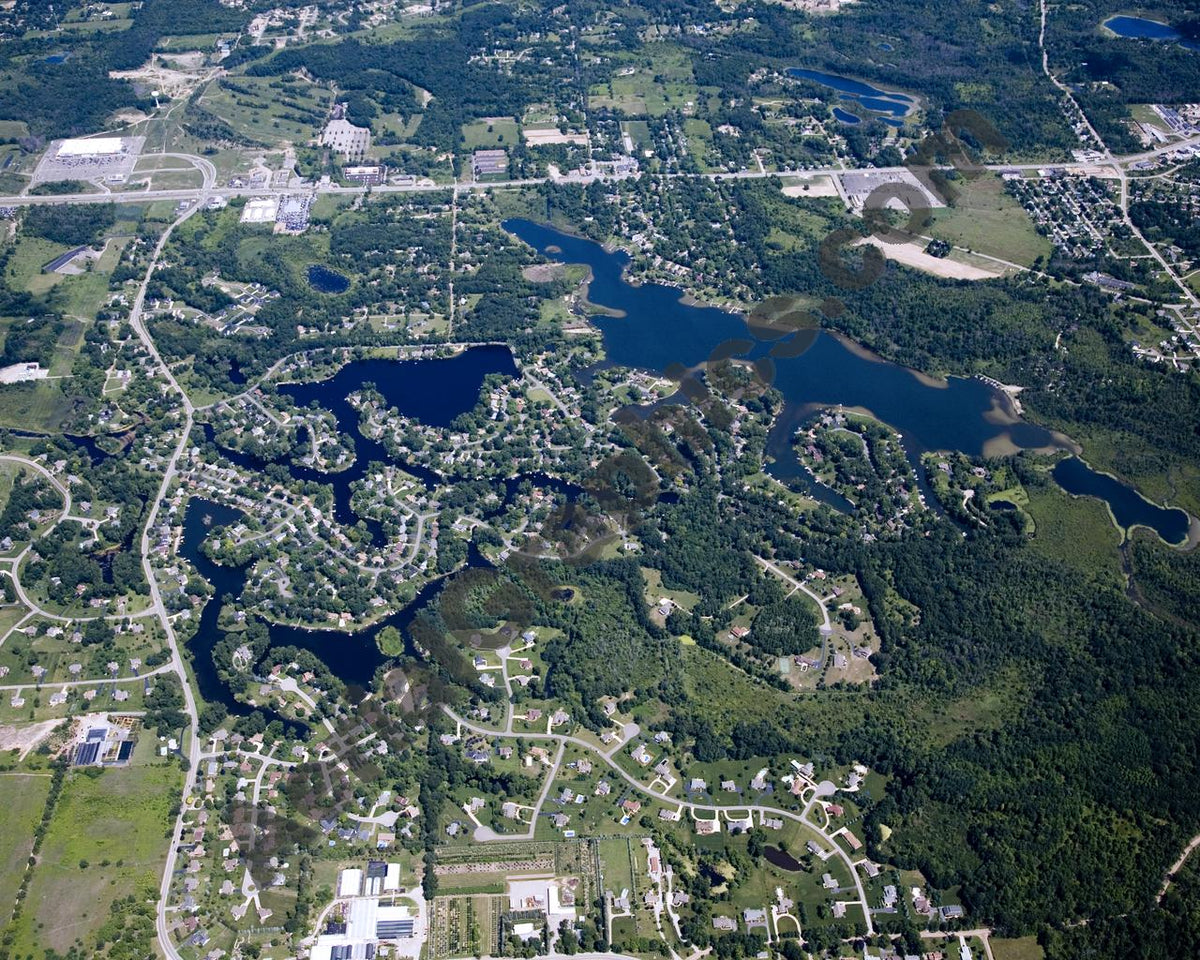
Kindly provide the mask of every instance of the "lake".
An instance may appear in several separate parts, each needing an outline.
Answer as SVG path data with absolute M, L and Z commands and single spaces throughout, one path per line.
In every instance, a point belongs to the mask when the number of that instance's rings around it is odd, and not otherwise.
M 1107 474 L 1095 471 L 1078 457 L 1069 457 L 1056 464 L 1053 471 L 1054 480 L 1068 493 L 1100 499 L 1107 504 L 1116 523 L 1126 531 L 1136 526 L 1143 526 L 1153 530 L 1166 542 L 1177 545 L 1183 543 L 1187 538 L 1191 520 L 1187 513 L 1177 508 L 1165 508 L 1149 501 L 1135 490 Z
M 865 82 L 838 75 L 816 70 L 797 68 L 790 68 L 786 71 L 789 76 L 810 80 L 823 85 L 860 104 L 865 108 L 885 115 L 893 119 L 898 120 L 906 116 L 914 106 L 914 99 L 906 94 L 883 90 Z
M 343 275 L 320 265 L 309 265 L 307 272 L 307 280 L 311 287 L 319 292 L 329 294 L 339 294 L 344 292 L 349 288 L 350 280 Z
M 845 512 L 852 506 L 834 491 L 814 481 L 795 455 L 792 438 L 819 408 L 838 405 L 863 410 L 896 429 L 915 469 L 927 503 L 936 504 L 919 461 L 921 452 L 953 449 L 972 456 L 999 455 L 1025 449 L 1049 451 L 1068 447 L 1068 439 L 1016 417 L 1007 396 L 981 380 L 955 377 L 939 382 L 882 359 L 830 332 L 820 332 L 802 356 L 776 360 L 775 385 L 786 403 L 767 439 L 768 472 L 779 480 L 799 484 L 811 497 Z M 684 303 L 679 288 L 658 284 L 631 285 L 623 276 L 630 259 L 623 251 L 607 252 L 600 244 L 526 220 L 506 220 L 503 227 L 552 261 L 587 265 L 592 270 L 587 299 L 621 315 L 590 318 L 602 333 L 608 363 L 662 373 L 675 363 L 691 370 L 706 361 L 719 344 L 752 337 L 743 317 L 719 309 Z M 1126 486 L 1092 471 L 1073 457 L 1059 464 L 1054 477 L 1067 491 L 1105 498 L 1122 526 L 1138 523 L 1157 529 L 1166 541 L 1178 543 L 1186 536 L 1189 520 L 1185 512 L 1157 507 Z M 750 359 L 767 353 L 768 345 L 759 344 L 737 354 Z
M 956 378 L 937 383 L 901 366 L 881 360 L 832 333 L 819 332 L 808 351 L 797 357 L 777 360 L 775 386 L 782 392 L 786 405 L 768 440 L 768 453 L 776 459 L 770 471 L 785 480 L 806 474 L 796 459 L 790 441 L 796 429 L 820 407 L 839 405 L 864 409 L 901 432 L 905 447 L 913 456 L 927 450 L 959 450 L 972 455 L 1015 449 L 1056 449 L 1064 445 L 1052 432 L 1014 417 L 1006 397 L 981 380 Z M 684 303 L 679 288 L 658 284 L 631 285 L 622 276 L 630 258 L 622 251 L 610 253 L 598 244 L 527 220 L 508 220 L 504 228 L 547 257 L 558 262 L 586 264 L 591 270 L 588 300 L 621 316 L 596 315 L 590 319 L 602 332 L 608 363 L 661 373 L 676 363 L 690 370 L 705 362 L 720 343 L 751 338 L 744 317 L 716 308 Z M 766 354 L 770 345 L 760 344 L 742 355 L 749 358 Z
M 861 118 L 853 114 L 846 111 L 836 106 L 831 109 L 834 116 L 840 122 L 853 125 L 861 122 Z
M 1182 47 L 1192 50 L 1200 50 L 1200 41 L 1184 40 L 1181 34 L 1167 24 L 1146 18 L 1122 15 L 1107 18 L 1102 25 L 1121 38 L 1146 39 L 1161 41 L 1178 41 Z
M 278 388 L 303 407 L 314 401 L 335 416 L 339 430 L 353 441 L 355 456 L 350 468 L 333 474 L 279 460 L 294 480 L 330 485 L 334 494 L 334 517 L 340 525 L 352 526 L 362 519 L 377 546 L 385 541 L 381 523 L 357 516 L 350 505 L 353 483 L 365 476 L 371 462 L 393 462 L 431 488 L 448 481 L 431 469 L 388 454 L 383 444 L 360 433 L 358 414 L 347 397 L 368 383 L 374 383 L 392 407 L 431 426 L 448 427 L 458 415 L 475 408 L 484 379 L 487 375 L 520 376 L 511 351 L 505 346 L 478 346 L 451 357 L 408 360 L 374 359 L 350 362 L 326 380 L 282 385 Z M 243 592 L 247 569 L 219 565 L 206 558 L 200 546 L 213 529 L 243 520 L 241 511 L 200 498 L 191 498 L 186 509 L 180 552 L 214 588 L 215 596 L 204 607 L 196 636 L 188 643 L 203 698 L 224 704 L 232 712 L 247 712 L 245 707 L 236 701 L 212 662 L 212 650 L 223 635 L 217 625 L 222 599 L 235 600 Z M 429 582 L 409 605 L 385 620 L 357 633 L 270 625 L 270 647 L 295 646 L 314 653 L 350 688 L 368 688 L 376 669 L 386 660 L 376 645 L 376 635 L 389 624 L 404 632 L 413 619 L 441 589 L 440 580 Z M 499 502 L 483 519 L 501 515 L 526 482 L 576 501 L 585 493 L 579 486 L 539 473 L 522 473 L 494 482 Z M 247 471 L 260 472 L 267 462 L 240 452 L 221 448 L 221 456 Z M 467 562 L 474 567 L 488 564 L 472 543 Z M 206 441 L 213 442 L 215 434 L 209 424 L 201 424 Z

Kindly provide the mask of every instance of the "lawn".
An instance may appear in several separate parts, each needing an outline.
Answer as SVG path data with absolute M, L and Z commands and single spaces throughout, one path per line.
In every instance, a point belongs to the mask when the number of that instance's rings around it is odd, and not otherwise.
M 98 776 L 80 771 L 69 774 L 44 841 L 29 890 L 26 909 L 15 931 L 14 954 L 40 954 L 49 948 L 64 953 L 76 940 L 84 944 L 84 955 L 95 955 L 88 940 L 107 918 L 109 906 L 117 896 L 140 890 L 152 895 L 157 888 L 172 823 L 172 808 L 178 797 L 182 774 L 175 763 L 157 763 L 153 765 L 105 770 Z
M 969 250 L 1029 267 L 1038 256 L 1048 257 L 1051 251 L 1050 241 L 1039 234 L 1018 201 L 1006 193 L 1002 181 L 991 173 L 970 181 L 959 181 L 954 185 L 961 191 L 954 206 L 933 211 L 933 223 L 928 231 L 933 236 Z
M 630 841 L 625 838 L 606 837 L 598 841 L 603 877 L 603 886 L 605 890 L 612 890 L 618 897 L 623 889 L 634 890 L 634 885 L 630 847 Z

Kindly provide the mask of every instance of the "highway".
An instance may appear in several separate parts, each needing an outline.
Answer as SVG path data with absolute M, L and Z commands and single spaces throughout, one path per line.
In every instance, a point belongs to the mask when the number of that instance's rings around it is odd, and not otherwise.
M 399 194 L 476 191 L 537 186 L 545 183 L 586 184 L 598 181 L 614 181 L 623 178 L 598 175 L 575 175 L 559 179 L 541 177 L 498 181 L 342 187 L 334 184 L 308 184 L 278 187 L 217 187 L 215 167 L 203 158 L 185 154 L 153 154 L 187 160 L 200 169 L 205 179 L 204 185 L 197 188 L 131 191 L 119 193 L 85 193 L 50 195 L 0 195 L 0 207 L 92 203 L 144 203 L 150 201 L 196 201 L 217 197 L 225 199 L 308 193 L 354 196 L 358 194 Z M 996 172 L 1045 172 L 1050 175 L 1084 167 L 1108 167 L 1121 174 L 1127 166 L 1169 154 L 1186 147 L 1200 146 L 1200 135 L 1152 150 L 1123 156 L 1109 155 L 1107 159 L 1093 163 L 1074 161 L 1051 161 L 989 164 L 984 168 Z M 835 166 L 783 172 L 744 170 L 735 172 L 635 174 L 630 177 L 657 180 L 685 179 L 744 180 L 787 178 L 839 177 L 847 173 L 891 173 L 912 172 L 914 168 L 903 166 L 850 168 Z

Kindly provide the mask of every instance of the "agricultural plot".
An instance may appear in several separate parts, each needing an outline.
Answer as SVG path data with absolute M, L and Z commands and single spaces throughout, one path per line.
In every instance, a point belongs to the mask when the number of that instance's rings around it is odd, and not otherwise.
M 507 906 L 507 898 L 502 896 L 474 895 L 470 896 L 447 896 L 435 898 L 432 909 L 429 940 L 427 946 L 429 960 L 441 960 L 448 957 L 494 954 L 498 952 L 500 919 Z
M 167 762 L 100 772 L 72 772 L 65 783 L 44 841 L 30 886 L 25 911 L 14 929 L 14 950 L 24 955 L 52 949 L 62 953 L 78 942 L 91 955 L 90 939 L 107 918 L 109 906 L 116 897 L 135 890 L 153 896 L 162 868 L 171 821 L 171 806 L 178 794 L 181 775 L 177 764 Z

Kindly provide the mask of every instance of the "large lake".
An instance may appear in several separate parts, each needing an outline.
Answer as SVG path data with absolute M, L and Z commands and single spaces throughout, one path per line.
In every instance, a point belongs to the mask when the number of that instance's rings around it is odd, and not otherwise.
M 796 457 L 791 440 L 796 431 L 818 408 L 837 405 L 862 410 L 899 430 L 929 503 L 933 503 L 918 456 L 929 450 L 957 450 L 972 456 L 998 455 L 1024 449 L 1067 449 L 1067 439 L 1016 417 L 1006 396 L 981 380 L 952 377 L 941 383 L 880 359 L 829 333 L 821 332 L 802 356 L 777 360 L 775 386 L 782 393 L 786 406 L 768 436 L 767 453 L 774 461 L 767 470 L 781 480 L 799 483 L 820 500 L 844 510 L 848 505 L 828 489 L 813 483 Z M 691 369 L 705 362 L 719 344 L 752 337 L 743 317 L 718 309 L 684 303 L 679 289 L 659 284 L 631 285 L 623 276 L 630 259 L 623 251 L 609 252 L 599 244 L 526 220 L 506 220 L 504 227 L 543 255 L 558 262 L 585 264 L 591 269 L 588 300 L 620 315 L 591 317 L 602 334 L 610 363 L 662 373 L 675 364 Z M 1068 492 L 1105 499 L 1122 527 L 1140 523 L 1157 531 L 1167 542 L 1178 543 L 1186 533 L 1189 520 L 1183 511 L 1158 508 L 1130 488 L 1072 458 L 1059 465 L 1054 476 Z M 768 351 L 761 343 L 744 356 L 753 357 Z

